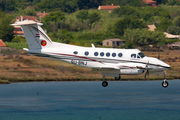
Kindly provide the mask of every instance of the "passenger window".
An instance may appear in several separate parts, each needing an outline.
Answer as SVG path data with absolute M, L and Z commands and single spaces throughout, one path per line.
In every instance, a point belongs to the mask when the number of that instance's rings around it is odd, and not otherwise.
M 98 52 L 95 52 L 94 55 L 97 56 L 98 56 Z
M 115 57 L 116 57 L 116 53 L 112 53 L 112 56 Z
M 108 53 L 107 51 L 106 56 L 109 57 L 110 55 L 109 51 Z
M 76 51 L 73 52 L 74 54 L 78 54 L 78 52 Z
M 122 53 L 119 53 L 118 56 L 121 57 L 123 56 Z
M 101 52 L 100 55 L 101 56 L 103 57 L 104 56 L 104 52 Z
M 89 54 L 89 52 L 87 51 L 84 53 L 87 57 Z
M 136 54 L 131 54 L 131 58 L 136 58 Z

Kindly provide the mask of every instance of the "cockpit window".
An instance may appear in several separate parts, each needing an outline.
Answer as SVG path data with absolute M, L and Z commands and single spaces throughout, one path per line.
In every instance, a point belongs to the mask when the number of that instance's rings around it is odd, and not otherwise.
M 145 56 L 142 52 L 139 52 L 138 55 L 142 58 L 146 57 Z

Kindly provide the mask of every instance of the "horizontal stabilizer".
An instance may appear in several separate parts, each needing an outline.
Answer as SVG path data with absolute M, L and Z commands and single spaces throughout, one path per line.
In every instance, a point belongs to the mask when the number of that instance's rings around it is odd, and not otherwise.
M 13 26 L 18 26 L 31 25 L 36 25 L 37 24 L 41 26 L 42 25 L 44 25 L 42 23 L 38 23 L 34 21 L 30 20 L 26 21 L 23 21 L 17 22 L 14 24 L 10 24 Z

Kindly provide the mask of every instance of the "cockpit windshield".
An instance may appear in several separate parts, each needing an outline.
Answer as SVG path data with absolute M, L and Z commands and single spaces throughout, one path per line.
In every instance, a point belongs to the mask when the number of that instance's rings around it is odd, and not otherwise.
M 145 56 L 142 52 L 139 52 L 138 55 L 142 58 L 146 57 Z

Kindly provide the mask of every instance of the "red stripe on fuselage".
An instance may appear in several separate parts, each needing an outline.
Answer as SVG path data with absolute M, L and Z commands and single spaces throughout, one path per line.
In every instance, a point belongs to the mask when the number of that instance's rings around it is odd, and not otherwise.
M 135 69 L 134 68 L 127 66 L 123 66 L 122 64 L 122 67 L 126 67 L 131 69 Z
M 90 58 L 79 56 L 67 54 L 55 53 L 51 53 L 49 54 L 54 54 L 67 56 L 71 56 L 80 58 L 87 59 L 93 61 L 98 62 L 102 64 L 105 64 L 101 62 Z

